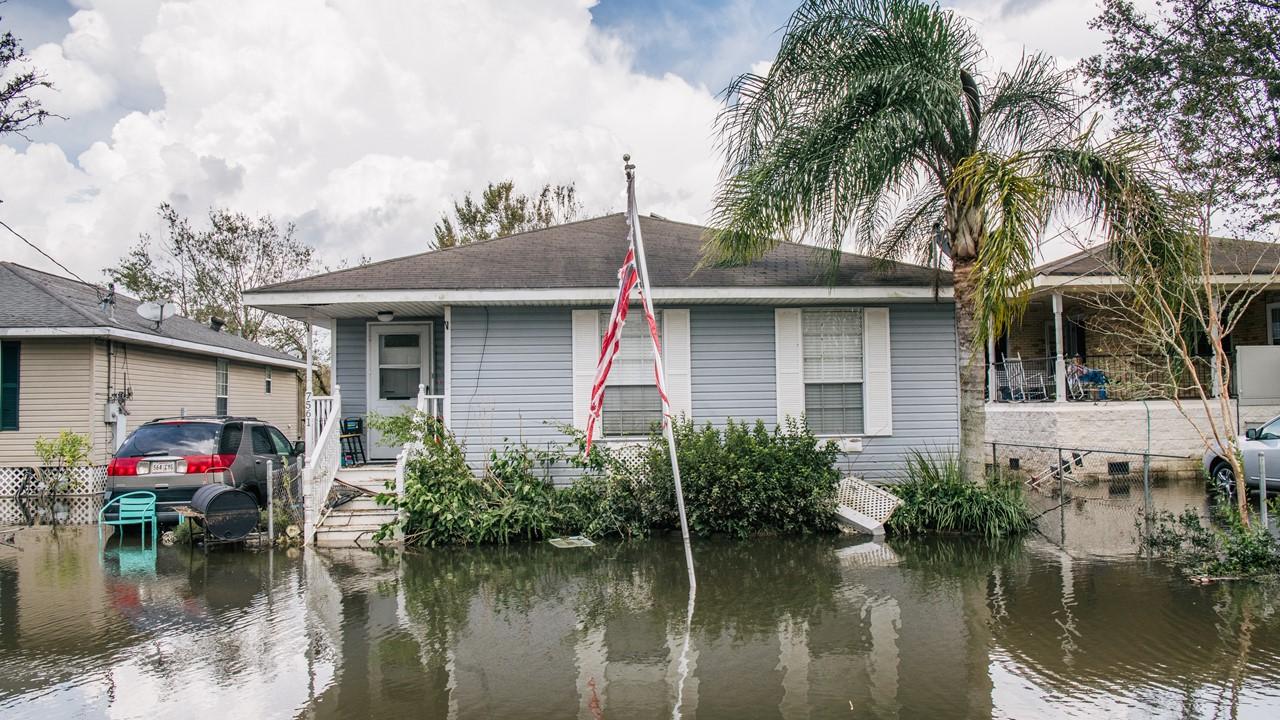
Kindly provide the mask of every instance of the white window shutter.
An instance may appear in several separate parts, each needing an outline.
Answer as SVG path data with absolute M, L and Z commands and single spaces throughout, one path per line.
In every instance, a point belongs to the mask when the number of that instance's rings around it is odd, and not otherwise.
M 663 326 L 663 351 L 667 384 L 667 391 L 673 417 L 678 418 L 682 415 L 692 419 L 690 330 L 690 311 L 686 309 L 665 309 L 661 311 Z
M 572 311 L 572 342 L 573 400 L 573 421 L 576 428 L 585 432 L 589 412 L 590 398 L 598 357 L 600 341 L 598 322 L 599 311 L 594 309 Z
M 864 434 L 874 436 L 892 436 L 891 358 L 890 353 L 889 308 L 865 308 L 864 313 L 863 338 L 865 376 L 864 393 Z
M 802 316 L 801 309 L 779 308 L 775 310 L 775 349 L 777 422 L 780 426 L 790 417 L 798 420 L 804 415 L 805 398 L 803 371 Z

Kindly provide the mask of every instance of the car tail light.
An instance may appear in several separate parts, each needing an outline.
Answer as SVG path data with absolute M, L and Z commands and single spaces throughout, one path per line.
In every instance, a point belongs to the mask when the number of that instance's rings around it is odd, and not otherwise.
M 133 476 L 137 474 L 138 458 L 113 458 L 108 465 L 107 472 L 107 476 Z
M 190 474 L 205 473 L 220 470 L 229 470 L 235 459 L 235 453 L 188 456 L 179 462 L 185 463 L 185 472 L 180 466 L 178 471 Z

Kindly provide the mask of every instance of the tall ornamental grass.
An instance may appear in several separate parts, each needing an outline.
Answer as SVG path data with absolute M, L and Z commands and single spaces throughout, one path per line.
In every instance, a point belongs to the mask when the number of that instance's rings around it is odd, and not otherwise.
M 949 534 L 985 536 L 991 538 L 1016 535 L 1032 528 L 1032 517 L 1020 482 L 1015 479 L 1006 480 L 993 475 L 985 484 L 975 483 L 966 477 L 956 456 L 949 453 L 936 454 L 911 451 L 901 481 L 890 489 L 903 500 L 903 504 L 891 517 L 886 526 L 890 533 L 902 535 Z

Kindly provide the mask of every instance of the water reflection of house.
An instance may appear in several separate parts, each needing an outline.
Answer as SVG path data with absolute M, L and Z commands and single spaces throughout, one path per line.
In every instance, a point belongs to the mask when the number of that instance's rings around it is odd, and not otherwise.
M 463 621 L 442 629 L 434 618 L 413 611 L 413 596 L 362 576 L 359 588 L 341 591 L 339 636 L 333 641 L 338 676 L 316 701 L 317 717 L 339 717 L 358 708 L 380 714 L 403 712 L 435 717 L 670 717 L 676 697 L 684 627 L 683 586 L 664 587 L 651 581 L 667 574 L 636 567 L 636 582 L 601 594 L 591 573 L 559 576 L 556 584 L 518 598 L 486 584 L 455 588 L 466 596 Z M 735 588 L 734 594 L 717 594 L 708 581 L 706 595 L 699 599 L 682 708 L 686 716 L 791 718 L 830 714 L 922 716 L 939 707 L 955 707 L 968 717 L 991 714 L 985 577 L 969 581 L 935 580 L 896 568 L 841 561 L 829 544 L 824 553 L 808 553 L 806 574 L 824 574 L 832 592 L 818 602 L 788 603 L 776 594 L 810 592 L 785 585 Z

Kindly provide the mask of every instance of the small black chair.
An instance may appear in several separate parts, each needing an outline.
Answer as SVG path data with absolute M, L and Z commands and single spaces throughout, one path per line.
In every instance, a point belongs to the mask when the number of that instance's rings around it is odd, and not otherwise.
M 359 417 L 350 417 L 341 419 L 340 445 L 343 456 L 343 464 L 351 466 L 365 464 L 367 460 L 363 443 L 363 419 Z

